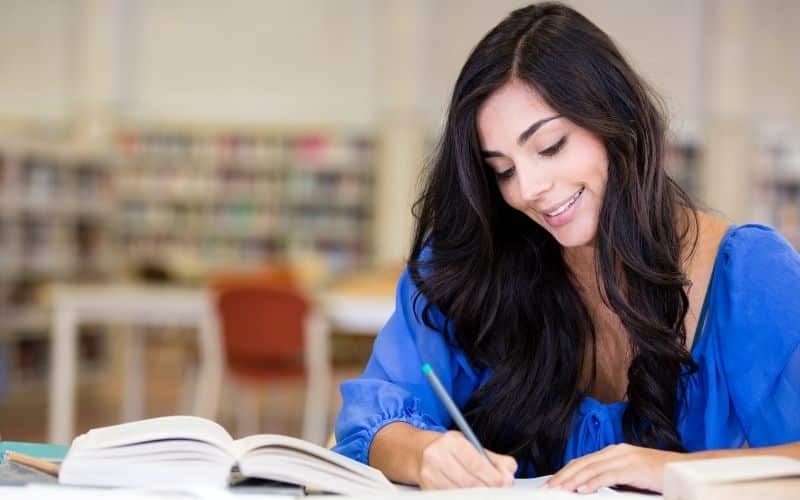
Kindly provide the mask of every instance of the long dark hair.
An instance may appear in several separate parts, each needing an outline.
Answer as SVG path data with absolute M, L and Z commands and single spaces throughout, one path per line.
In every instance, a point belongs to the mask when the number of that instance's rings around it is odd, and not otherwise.
M 582 15 L 559 3 L 544 3 L 515 10 L 480 41 L 469 57 L 456 82 L 443 135 L 425 174 L 422 195 L 413 207 L 417 222 L 409 269 L 420 292 L 452 322 L 439 330 L 477 366 L 493 370 L 490 379 L 471 397 L 464 412 L 481 440 L 491 449 L 532 462 L 540 475 L 559 468 L 577 406 L 592 387 L 578 387 L 585 367 L 595 380 L 595 328 L 557 241 L 533 220 L 504 203 L 494 178 L 481 158 L 475 111 L 488 96 L 513 78 L 531 85 L 557 113 L 597 135 L 604 143 L 610 168 L 595 241 L 595 269 L 604 288 L 604 300 L 619 317 L 629 337 L 631 360 L 623 425 L 628 442 L 671 450 L 683 450 L 675 422 L 680 409 L 682 372 L 696 368 L 685 346 L 684 320 L 688 309 L 687 279 L 682 270 L 682 250 L 688 240 L 694 251 L 697 223 L 692 201 L 663 170 L 667 123 L 659 99 L 626 62 L 610 38 Z M 425 323 L 435 328 L 429 309 L 423 312 Z M 424 247 L 430 248 L 430 256 L 420 257 Z

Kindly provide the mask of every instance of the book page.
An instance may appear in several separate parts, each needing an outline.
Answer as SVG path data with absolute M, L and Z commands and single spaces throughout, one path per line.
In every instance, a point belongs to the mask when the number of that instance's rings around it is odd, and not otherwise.
M 280 455 L 282 448 L 306 454 L 310 459 L 329 464 L 334 467 L 340 467 L 378 484 L 392 485 L 380 471 L 320 446 L 293 437 L 271 434 L 264 434 L 251 436 L 234 441 L 233 448 L 240 461 L 244 460 L 247 455 L 274 454 Z
M 124 461 L 169 460 L 202 460 L 220 463 L 232 463 L 233 459 L 230 453 L 221 449 L 215 445 L 202 441 L 182 439 L 168 441 L 168 446 L 162 441 L 150 441 L 138 443 L 132 445 L 95 449 L 78 449 L 70 451 L 70 461 L 80 460 L 113 460 L 116 464 Z
M 149 419 L 94 429 L 74 440 L 72 448 L 77 451 L 91 449 L 99 449 L 140 443 L 152 441 L 176 439 L 193 439 L 210 443 L 226 451 L 230 454 L 233 440 L 227 431 L 218 424 L 210 420 L 193 416 L 171 416 Z
M 376 485 L 375 481 L 324 461 L 310 458 L 305 454 L 291 450 L 283 449 L 280 454 L 266 454 L 248 455 L 246 459 L 240 463 L 240 471 L 247 477 L 262 477 L 297 484 L 302 484 L 308 487 L 319 486 L 319 483 L 330 478 L 337 478 L 348 482 L 354 486 L 360 486 L 366 489 L 375 489 Z

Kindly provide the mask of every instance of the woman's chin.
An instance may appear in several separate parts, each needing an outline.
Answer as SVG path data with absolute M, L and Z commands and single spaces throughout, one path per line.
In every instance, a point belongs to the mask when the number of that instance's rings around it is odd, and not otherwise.
M 559 228 L 551 229 L 551 233 L 561 246 L 565 248 L 574 248 L 590 246 L 594 245 L 596 234 L 596 226 L 586 227 L 590 225 L 584 224 L 576 224 L 571 228 L 572 224 L 567 225 Z M 581 221 L 572 221 L 577 223 Z

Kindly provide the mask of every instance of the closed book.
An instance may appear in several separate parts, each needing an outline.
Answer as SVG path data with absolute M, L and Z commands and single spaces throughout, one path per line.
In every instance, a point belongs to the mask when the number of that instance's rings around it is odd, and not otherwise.
M 663 497 L 667 500 L 703 500 L 714 499 L 737 500 L 741 499 L 778 500 L 800 499 L 800 460 L 777 456 L 748 456 L 669 463 L 665 468 Z

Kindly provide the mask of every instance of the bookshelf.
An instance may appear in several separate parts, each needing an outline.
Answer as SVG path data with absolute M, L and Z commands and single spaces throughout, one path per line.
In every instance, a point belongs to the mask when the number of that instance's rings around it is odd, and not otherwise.
M 48 366 L 50 313 L 48 305 L 49 285 L 54 282 L 95 282 L 107 280 L 114 272 L 113 245 L 110 235 L 113 213 L 111 177 L 107 155 L 38 141 L 8 140 L 0 143 L 0 345 L 8 388 L 24 389 L 33 384 L 40 384 Z M 90 328 L 81 331 L 81 365 L 92 367 L 101 364 L 99 337 Z
M 793 244 L 795 248 L 800 249 L 800 129 L 776 128 L 762 132 L 758 145 L 753 198 L 753 216 L 754 220 L 774 227 Z
M 0 141 L 0 389 L 26 390 L 43 383 L 48 372 L 50 323 L 49 294 L 50 284 L 122 281 L 155 276 L 184 284 L 200 284 L 215 270 L 258 266 L 276 260 L 309 260 L 324 267 L 323 277 L 332 278 L 370 263 L 376 146 L 368 134 L 339 130 L 324 130 L 152 125 L 122 127 L 108 151 L 93 152 L 63 145 L 64 139 Z M 89 325 L 81 328 L 80 363 L 86 374 L 100 373 L 108 357 L 107 337 Z
M 333 275 L 367 264 L 371 249 L 372 199 L 374 168 L 374 142 L 358 134 L 263 130 L 224 130 L 189 128 L 150 127 L 122 131 L 118 137 L 119 181 L 117 195 L 121 215 L 117 233 L 127 263 L 132 266 L 154 264 L 183 280 L 200 280 L 215 270 L 258 265 L 277 259 L 321 258 Z
M 700 167 L 699 163 L 701 150 L 699 144 L 694 140 L 690 138 L 683 138 L 670 141 L 666 147 L 665 168 L 670 177 L 676 181 L 680 187 L 684 189 L 694 200 L 698 200 L 700 195 Z

